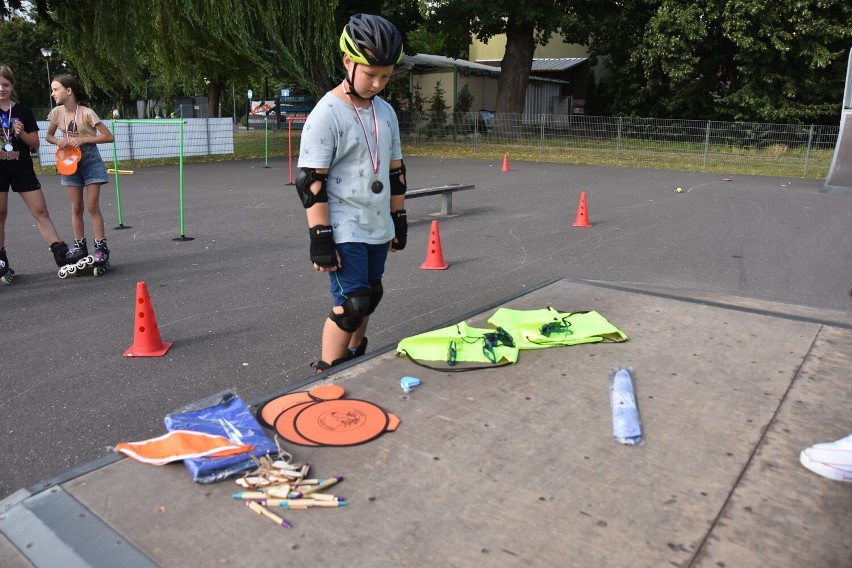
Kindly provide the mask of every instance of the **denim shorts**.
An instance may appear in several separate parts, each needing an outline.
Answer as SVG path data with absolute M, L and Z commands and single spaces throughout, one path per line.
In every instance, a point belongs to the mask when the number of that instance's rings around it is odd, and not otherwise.
M 330 290 L 333 297 L 335 306 L 340 306 L 345 302 L 349 294 L 357 290 L 368 290 L 372 288 L 371 282 L 382 278 L 388 253 L 389 243 L 375 245 L 363 243 L 342 243 L 336 245 L 341 261 L 342 266 L 337 270 L 329 273 Z
M 85 144 L 81 147 L 82 153 L 82 157 L 78 164 L 77 170 L 73 175 L 61 175 L 61 185 L 73 187 L 84 187 L 91 184 L 104 184 L 108 183 L 108 178 L 106 168 L 104 162 L 96 145 L 92 144 Z

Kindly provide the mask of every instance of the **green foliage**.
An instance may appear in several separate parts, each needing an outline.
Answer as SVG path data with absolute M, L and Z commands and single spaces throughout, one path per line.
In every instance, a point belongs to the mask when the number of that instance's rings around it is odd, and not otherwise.
M 465 83 L 462 89 L 458 93 L 455 107 L 455 111 L 459 113 L 466 113 L 470 111 L 474 102 L 474 98 L 467 83 Z
M 79 0 L 73 3 L 56 0 L 39 0 L 38 5 L 48 7 L 56 24 L 56 45 L 63 58 L 74 63 L 85 86 L 91 91 L 96 84 L 109 96 L 120 98 L 154 92 L 166 97 L 178 92 L 207 92 L 211 111 L 217 108 L 219 94 L 231 84 L 245 92 L 245 85 L 259 78 L 279 76 L 316 95 L 328 86 L 328 77 L 339 75 L 337 39 L 339 31 L 333 17 L 337 0 L 296 0 L 285 3 L 274 0 L 243 2 L 232 0 L 151 0 L 147 2 L 119 0 Z
M 618 8 L 604 11 L 596 22 L 591 47 L 593 55 L 605 56 L 615 79 L 609 83 L 613 114 L 636 114 L 644 116 L 801 123 L 833 123 L 837 121 L 845 76 L 846 58 L 852 36 L 852 4 L 845 0 L 795 0 L 787 3 L 768 0 L 708 0 L 698 3 L 688 3 L 677 0 L 635 0 L 621 3 Z
M 435 0 L 429 17 L 428 28 L 446 34 L 448 48 L 466 53 L 472 34 L 484 42 L 499 34 L 506 34 L 507 41 L 500 79 L 496 109 L 497 113 L 519 113 L 523 111 L 528 80 L 535 45 L 543 45 L 555 34 L 560 34 L 571 42 L 583 43 L 588 39 L 587 21 L 593 1 L 579 2 L 544 0 L 527 0 L 520 2 L 509 0 Z
M 3 0 L 0 15 L 9 16 L 12 10 L 27 10 L 30 20 L 19 17 L 0 21 L 0 57 L 16 74 L 16 90 L 21 101 L 37 108 L 47 104 L 45 61 L 38 48 L 52 47 L 51 72 L 69 71 L 79 76 L 92 95 L 101 99 L 168 98 L 177 93 L 207 93 L 212 112 L 221 93 L 227 93 L 227 101 L 244 111 L 247 86 L 262 94 L 265 80 L 317 96 L 337 84 L 342 73 L 337 40 L 345 20 L 356 11 L 385 14 L 406 34 L 406 49 L 465 58 L 472 34 L 483 40 L 506 33 L 507 41 L 496 109 L 499 113 L 522 112 L 533 48 L 560 33 L 569 42 L 588 43 L 593 58 L 605 57 L 611 74 L 588 99 L 588 112 L 664 117 L 836 124 L 852 35 L 852 4 L 846 0 L 703 0 L 697 3 L 678 0 L 594 0 L 580 1 L 527 0 L 521 3 L 504 0 L 257 0 L 249 3 L 235 0 L 33 0 Z M 412 109 L 423 111 L 428 103 L 415 88 Z M 417 30 L 423 17 L 427 25 Z
M 6 20 L 0 20 L 0 63 L 11 68 L 15 77 L 15 94 L 18 101 L 35 109 L 46 109 L 50 102 L 49 96 L 50 92 L 47 67 L 48 63 L 39 51 L 43 47 L 51 47 L 53 41 L 49 30 L 44 26 L 23 18 L 13 18 Z M 58 61 L 52 58 L 51 73 L 57 70 Z M 36 115 L 40 119 L 44 117 Z
M 234 0 L 97 0 L 34 0 L 34 4 L 45 21 L 55 22 L 56 44 L 64 59 L 74 63 L 85 86 L 92 92 L 98 85 L 108 97 L 120 98 L 149 96 L 170 97 L 178 93 L 207 93 L 210 110 L 215 111 L 220 93 L 238 90 L 245 94 L 248 85 L 282 83 L 299 91 L 318 96 L 338 84 L 342 69 L 338 40 L 342 27 L 353 12 L 383 13 L 405 33 L 416 28 L 421 18 L 417 0 L 392 1 L 388 0 L 256 0 L 249 2 Z M 5 0 L 3 8 L 20 5 L 19 0 Z
M 429 127 L 440 131 L 446 127 L 448 120 L 448 116 L 447 111 L 449 107 L 445 101 L 445 92 L 439 79 L 436 84 L 432 96 L 429 100 L 429 112 L 430 116 Z
M 413 92 L 412 109 L 414 112 L 421 113 L 425 110 L 426 100 L 423 96 L 421 87 L 419 83 L 414 85 Z

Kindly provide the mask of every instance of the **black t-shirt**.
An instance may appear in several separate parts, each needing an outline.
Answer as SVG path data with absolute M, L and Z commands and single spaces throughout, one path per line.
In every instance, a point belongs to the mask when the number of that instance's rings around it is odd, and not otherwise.
M 29 146 L 15 134 L 14 121 L 20 121 L 26 133 L 38 131 L 38 126 L 34 115 L 31 109 L 15 102 L 9 111 L 0 110 L 0 122 L 2 122 L 2 132 L 0 132 L 0 172 L 7 174 L 33 173 L 34 169 Z M 5 150 L 7 132 L 13 148 L 9 151 Z

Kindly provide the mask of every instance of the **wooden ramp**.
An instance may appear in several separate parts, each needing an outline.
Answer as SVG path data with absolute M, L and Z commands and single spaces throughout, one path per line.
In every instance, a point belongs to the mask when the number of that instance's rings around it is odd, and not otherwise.
M 309 462 L 318 476 L 345 475 L 335 492 L 347 496 L 349 507 L 280 513 L 295 527 L 282 529 L 231 498 L 235 484 L 196 485 L 181 464 L 159 468 L 113 458 L 0 501 L 0 564 L 4 566 L 316 566 L 624 566 L 787 567 L 852 565 L 852 485 L 821 478 L 798 464 L 799 452 L 814 443 L 834 440 L 852 432 L 852 314 L 690 291 L 558 280 L 502 304 L 522 310 L 550 306 L 566 311 L 597 310 L 631 338 L 625 343 L 593 344 L 522 352 L 518 364 L 498 369 L 453 374 L 419 368 L 388 350 L 322 379 L 345 387 L 348 397 L 369 400 L 402 418 L 399 429 L 361 446 L 338 448 L 286 446 L 298 462 Z M 608 384 L 611 367 L 632 367 L 646 442 L 641 448 L 613 442 Z M 423 381 L 410 395 L 402 392 L 398 381 L 407 374 Z M 489 307 L 467 321 L 482 328 L 496 307 Z

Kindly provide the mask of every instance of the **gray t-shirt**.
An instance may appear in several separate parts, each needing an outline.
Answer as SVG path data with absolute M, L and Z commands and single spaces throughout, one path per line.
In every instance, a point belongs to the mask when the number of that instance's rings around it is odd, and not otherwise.
M 395 112 L 387 102 L 377 97 L 373 99 L 375 122 L 371 108 L 357 109 L 331 93 L 327 93 L 317 104 L 306 120 L 302 134 L 298 167 L 329 168 L 327 186 L 330 223 L 334 230 L 334 239 L 336 243 L 357 242 L 380 244 L 390 242 L 395 234 L 390 212 L 390 191 L 389 168 L 391 160 L 402 160 L 402 155 L 398 122 Z M 376 158 L 376 125 L 378 125 L 378 148 L 379 170 L 376 174 L 373 167 Z M 370 188 L 376 179 L 384 185 L 381 193 L 376 194 Z M 370 149 L 373 155 L 371 163 Z

